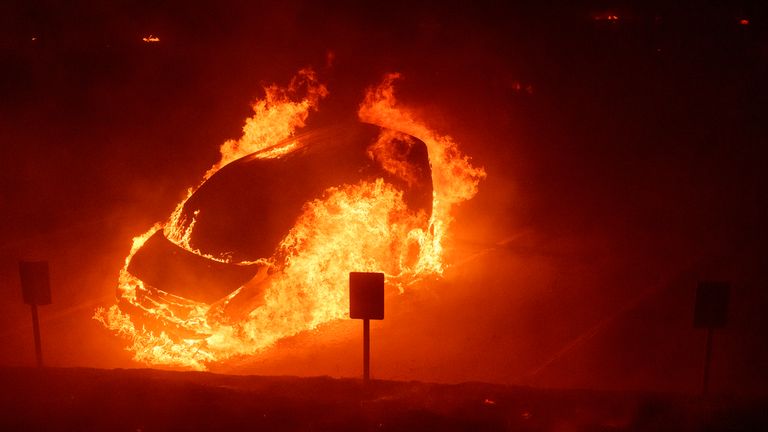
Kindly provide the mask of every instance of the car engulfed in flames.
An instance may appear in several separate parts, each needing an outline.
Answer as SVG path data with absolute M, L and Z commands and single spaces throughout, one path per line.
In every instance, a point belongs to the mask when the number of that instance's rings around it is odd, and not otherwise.
M 266 349 L 281 339 L 346 316 L 349 301 L 345 284 L 350 271 L 385 272 L 389 284 L 402 290 L 424 276 L 442 273 L 443 239 L 451 219 L 450 207 L 473 196 L 484 171 L 473 167 L 450 138 L 436 134 L 407 111 L 396 107 L 392 84 L 398 75 L 388 75 L 380 86 L 370 89 L 357 114 L 360 119 L 299 133 L 309 114 L 328 93 L 311 70 L 302 70 L 287 88 L 266 87 L 266 97 L 254 104 L 254 116 L 247 120 L 242 139 L 225 142 L 221 149 L 222 157 L 205 175 L 199 187 L 191 188 L 166 223 L 158 223 L 135 240 L 119 278 L 116 305 L 96 310 L 95 318 L 112 330 L 128 338 L 136 361 L 204 370 L 209 363 Z

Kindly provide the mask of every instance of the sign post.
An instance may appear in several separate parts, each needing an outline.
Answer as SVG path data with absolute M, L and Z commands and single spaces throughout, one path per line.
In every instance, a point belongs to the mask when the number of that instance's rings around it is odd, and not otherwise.
M 43 366 L 42 352 L 37 305 L 46 305 L 51 303 L 48 262 L 43 261 L 33 262 L 27 262 L 23 261 L 19 263 L 19 268 L 22 290 L 23 299 L 26 304 L 30 305 L 32 314 L 33 330 L 37 364 L 38 368 Z
M 350 319 L 363 319 L 363 379 L 366 384 L 370 381 L 370 319 L 383 320 L 384 316 L 384 273 L 351 272 L 349 283 L 350 289 L 349 293 L 350 303 Z
M 702 395 L 708 394 L 709 380 L 709 374 L 712 352 L 712 341 L 715 328 L 721 328 L 725 327 L 727 320 L 727 312 L 730 288 L 729 284 L 724 282 L 700 282 L 697 289 L 694 318 L 694 328 L 707 328 L 707 335 L 705 351 L 705 359 L 702 383 Z

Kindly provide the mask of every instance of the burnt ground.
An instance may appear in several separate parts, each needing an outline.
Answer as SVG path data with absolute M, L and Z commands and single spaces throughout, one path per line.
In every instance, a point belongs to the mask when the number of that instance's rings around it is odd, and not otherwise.
M 394 430 L 420 431 L 437 430 L 592 431 L 745 431 L 766 430 L 768 419 L 766 399 L 729 398 L 721 396 L 705 398 L 678 394 L 663 394 L 540 389 L 479 383 L 433 384 L 419 382 L 373 381 L 366 389 L 360 380 L 317 377 L 312 378 L 223 375 L 199 372 L 179 372 L 144 369 L 111 370 L 78 368 L 1 368 L 0 373 L 0 430 L 87 430 L 136 431 L 177 430 L 297 430 L 316 431 L 371 430 L 381 431 Z

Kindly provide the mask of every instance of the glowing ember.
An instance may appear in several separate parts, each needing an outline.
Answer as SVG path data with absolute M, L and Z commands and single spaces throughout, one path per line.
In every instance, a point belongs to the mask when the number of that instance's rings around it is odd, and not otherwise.
M 274 85 L 265 89 L 266 97 L 253 105 L 254 115 L 246 121 L 241 139 L 225 142 L 221 147 L 221 160 L 205 173 L 202 185 L 191 189 L 165 224 L 157 224 L 135 239 L 118 281 L 118 304 L 97 310 L 94 318 L 127 339 L 136 360 L 149 363 L 204 369 L 206 363 L 258 352 L 281 340 L 333 320 L 345 318 L 348 310 L 347 275 L 350 270 L 384 272 L 389 282 L 402 290 L 424 275 L 439 275 L 443 270 L 443 241 L 451 221 L 451 207 L 474 196 L 485 171 L 472 165 L 450 137 L 439 135 L 397 105 L 392 85 L 398 74 L 388 75 L 380 86 L 369 90 L 358 112 L 361 121 L 383 127 L 363 130 L 380 132 L 371 136 L 360 163 L 368 167 L 368 177 L 333 183 L 300 203 L 300 211 L 289 219 L 289 227 L 274 247 L 267 245 L 250 255 L 209 246 L 204 235 L 211 211 L 195 206 L 215 182 L 244 167 L 257 166 L 261 176 L 274 166 L 283 167 L 301 163 L 327 147 L 311 147 L 312 135 L 295 135 L 328 92 L 311 70 L 302 70 L 285 89 Z M 173 294 L 180 280 L 166 282 L 171 270 L 150 260 L 168 248 L 180 248 L 166 255 L 185 262 L 206 262 L 204 269 L 217 266 L 235 276 L 251 278 L 218 300 L 207 302 Z M 339 166 L 323 165 L 324 172 L 344 171 Z M 181 287 L 180 291 L 197 292 L 207 287 Z M 282 186 L 282 180 L 276 176 L 270 182 Z M 351 153 L 354 149 L 344 148 L 342 153 Z M 263 250 L 274 251 L 264 257 Z
M 147 36 L 142 38 L 142 41 L 146 43 L 156 43 L 160 41 L 159 37 L 158 37 L 151 34 Z

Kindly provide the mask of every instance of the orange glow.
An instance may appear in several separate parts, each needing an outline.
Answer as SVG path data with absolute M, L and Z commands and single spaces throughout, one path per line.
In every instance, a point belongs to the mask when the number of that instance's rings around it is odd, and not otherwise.
M 397 106 L 392 85 L 398 74 L 391 74 L 378 86 L 369 90 L 359 110 L 360 120 L 386 127 L 368 149 L 368 156 L 381 164 L 382 168 L 407 183 L 414 181 L 407 170 L 394 159 L 387 144 L 394 139 L 407 139 L 406 134 L 419 138 L 426 144 L 432 169 L 433 207 L 431 215 L 411 210 L 404 202 L 402 191 L 381 179 L 340 185 L 327 189 L 323 196 L 305 203 L 302 213 L 280 243 L 275 255 L 258 260 L 265 270 L 225 298 L 213 304 L 191 301 L 147 286 L 128 271 L 131 258 L 154 233 L 161 229 L 167 239 L 186 250 L 218 261 L 229 262 L 227 257 L 206 255 L 189 244 L 196 221 L 182 220 L 182 207 L 197 188 L 191 188 L 166 222 L 157 224 L 135 239 L 118 281 L 118 304 L 97 310 L 94 317 L 108 328 L 129 340 L 128 348 L 139 362 L 205 370 L 207 364 L 236 356 L 254 354 L 271 346 L 277 341 L 317 327 L 322 324 L 347 317 L 348 307 L 347 275 L 349 271 L 385 272 L 388 285 L 397 287 L 401 292 L 421 277 L 441 274 L 444 268 L 442 243 L 451 222 L 451 207 L 475 195 L 479 181 L 485 176 L 484 170 L 473 166 L 451 138 L 437 133 L 418 120 L 409 110 Z M 300 138 L 294 138 L 296 131 L 304 126 L 308 116 L 329 93 L 311 70 L 303 70 L 284 88 L 273 85 L 265 88 L 265 97 L 253 104 L 254 115 L 246 120 L 241 138 L 224 142 L 220 149 L 222 158 L 203 175 L 204 182 L 227 164 L 245 156 L 258 158 L 279 159 L 301 147 Z M 233 315 L 225 309 L 234 297 L 247 297 L 256 287 L 264 292 L 258 303 L 246 303 L 247 309 Z M 153 317 L 163 326 L 147 328 L 131 318 L 134 311 Z
M 160 41 L 159 37 L 158 37 L 151 34 L 147 36 L 142 38 L 142 40 L 146 43 L 156 43 Z

